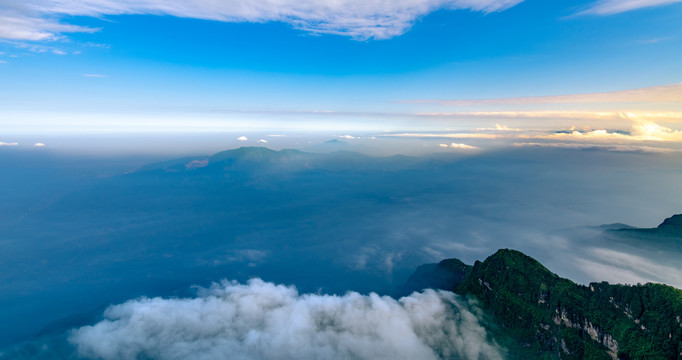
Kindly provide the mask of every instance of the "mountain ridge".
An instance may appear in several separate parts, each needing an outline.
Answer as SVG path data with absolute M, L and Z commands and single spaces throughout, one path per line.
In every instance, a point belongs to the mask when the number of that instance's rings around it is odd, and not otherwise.
M 431 268 L 437 278 L 444 279 L 442 272 L 447 269 L 442 263 L 460 263 L 468 268 L 452 268 L 450 290 L 460 295 L 473 297 L 479 301 L 480 305 L 501 327 L 501 335 L 514 340 L 509 342 L 521 358 L 556 359 L 682 359 L 682 290 L 661 284 L 613 285 L 606 282 L 595 282 L 588 285 L 580 285 L 553 273 L 536 260 L 516 250 L 501 249 L 483 261 L 476 261 L 472 267 L 456 259 L 448 259 Z M 412 275 L 424 277 L 426 268 L 422 267 Z

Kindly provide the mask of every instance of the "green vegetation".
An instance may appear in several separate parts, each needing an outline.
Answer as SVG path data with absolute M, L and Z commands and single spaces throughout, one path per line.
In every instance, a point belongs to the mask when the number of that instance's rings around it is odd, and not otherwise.
M 516 340 L 521 346 L 524 353 L 523 357 L 577 359 L 682 359 L 682 291 L 665 285 L 653 284 L 631 286 L 623 285 L 611 285 L 605 282 L 583 286 L 553 274 L 537 261 L 517 251 L 504 249 L 497 252 L 483 262 L 477 261 L 464 279 L 453 287 L 458 294 L 475 296 L 501 327 L 501 334 Z

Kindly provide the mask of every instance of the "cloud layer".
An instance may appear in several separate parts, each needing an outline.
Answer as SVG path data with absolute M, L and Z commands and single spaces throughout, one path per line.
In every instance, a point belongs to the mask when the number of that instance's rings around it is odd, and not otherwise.
M 197 298 L 187 299 L 142 298 L 111 307 L 105 313 L 107 319 L 93 326 L 87 326 L 74 331 L 69 340 L 77 346 L 80 355 L 88 358 L 119 359 L 153 358 L 158 359 L 205 359 L 228 358 L 251 359 L 275 358 L 280 359 L 428 359 L 449 358 L 472 359 L 503 359 L 502 350 L 489 340 L 477 317 L 480 313 L 475 304 L 463 300 L 450 293 L 429 290 L 396 300 L 374 294 L 364 295 L 349 293 L 343 296 L 311 295 L 299 295 L 296 289 L 252 279 L 247 285 L 224 281 L 207 289 L 201 289 Z
M 51 40 L 59 37 L 61 33 L 96 31 L 92 29 L 65 24 L 58 21 L 58 16 L 96 16 L 132 14 L 169 15 L 179 17 L 234 22 L 258 22 L 279 21 L 288 23 L 298 29 L 312 33 L 345 35 L 361 39 L 385 39 L 400 35 L 407 31 L 418 18 L 438 9 L 465 9 L 487 13 L 501 11 L 520 3 L 522 0 L 339 0 L 229 0 L 223 1 L 201 0 L 29 0 L 19 4 L 0 2 L 0 13 L 4 13 L 0 19 L 0 38 L 22 40 Z

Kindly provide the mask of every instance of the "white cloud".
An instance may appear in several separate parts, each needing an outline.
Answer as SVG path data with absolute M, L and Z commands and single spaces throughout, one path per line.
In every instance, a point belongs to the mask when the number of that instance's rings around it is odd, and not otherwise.
M 7 61 L 1 60 L 0 59 L 0 64 L 4 64 L 8 62 Z
M 258 142 L 261 143 L 268 143 L 268 141 L 264 139 L 259 139 Z
M 600 0 L 596 2 L 589 8 L 581 13 L 586 14 L 608 15 L 630 11 L 642 8 L 667 5 L 682 2 L 682 0 Z
M 236 139 L 239 141 L 246 141 L 249 139 L 245 136 L 241 136 Z
M 24 40 L 52 40 L 59 37 L 61 33 L 92 31 L 97 30 L 59 23 L 58 16 L 95 16 L 134 14 L 167 15 L 179 17 L 234 22 L 261 22 L 276 21 L 285 22 L 300 30 L 321 34 L 336 34 L 362 39 L 386 39 L 406 33 L 417 18 L 440 9 L 463 9 L 487 13 L 506 10 L 523 0 L 397 0 L 393 1 L 377 0 L 229 0 L 223 1 L 203 0 L 26 0 L 20 4 L 4 5 L 4 14 L 0 21 L 0 38 Z
M 52 53 L 58 55 L 64 55 L 68 54 L 64 51 L 59 49 L 56 49 L 52 50 Z
M 46 144 L 39 142 L 38 142 L 34 144 L 34 147 L 45 147 L 46 145 Z
M 351 139 L 357 139 L 353 136 L 349 135 L 342 135 L 337 137 L 340 137 L 338 138 Z
M 0 142 L 0 147 L 7 146 L 17 146 L 19 145 L 18 142 Z
M 224 281 L 209 288 L 200 290 L 198 298 L 180 299 L 145 298 L 110 307 L 105 313 L 106 320 L 75 330 L 69 340 L 76 345 L 80 356 L 89 358 L 114 359 L 134 359 L 140 357 L 159 359 L 217 359 L 224 358 L 247 359 L 423 359 L 453 358 L 472 359 L 502 359 L 501 349 L 489 340 L 477 317 L 480 311 L 473 302 L 464 300 L 449 292 L 427 290 L 398 300 L 373 294 L 363 295 L 351 292 L 343 296 L 333 296 L 309 294 L 299 295 L 296 289 L 252 279 L 245 285 Z
M 107 75 L 97 74 L 82 74 L 83 77 L 98 78 L 105 78 L 109 77 Z
M 459 143 L 450 143 L 449 145 L 447 144 L 439 144 L 440 147 L 445 148 L 465 149 L 468 150 L 474 149 L 478 149 L 478 147 L 473 146 L 465 144 Z

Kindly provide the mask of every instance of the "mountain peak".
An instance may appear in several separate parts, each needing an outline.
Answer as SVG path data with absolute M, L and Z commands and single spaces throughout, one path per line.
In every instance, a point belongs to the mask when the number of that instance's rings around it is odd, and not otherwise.
M 278 153 L 277 151 L 273 150 L 263 147 L 241 147 L 241 148 L 223 151 L 217 153 L 212 156 L 210 160 L 213 162 L 222 161 L 228 159 L 236 159 L 263 160 L 267 159 Z
M 486 259 L 485 262 L 489 263 L 492 262 L 502 262 L 510 266 L 522 268 L 529 268 L 540 267 L 545 270 L 547 270 L 537 260 L 527 255 L 520 251 L 511 249 L 499 249 L 497 252 Z
M 682 214 L 676 214 L 664 220 L 658 227 L 660 229 L 682 229 Z

